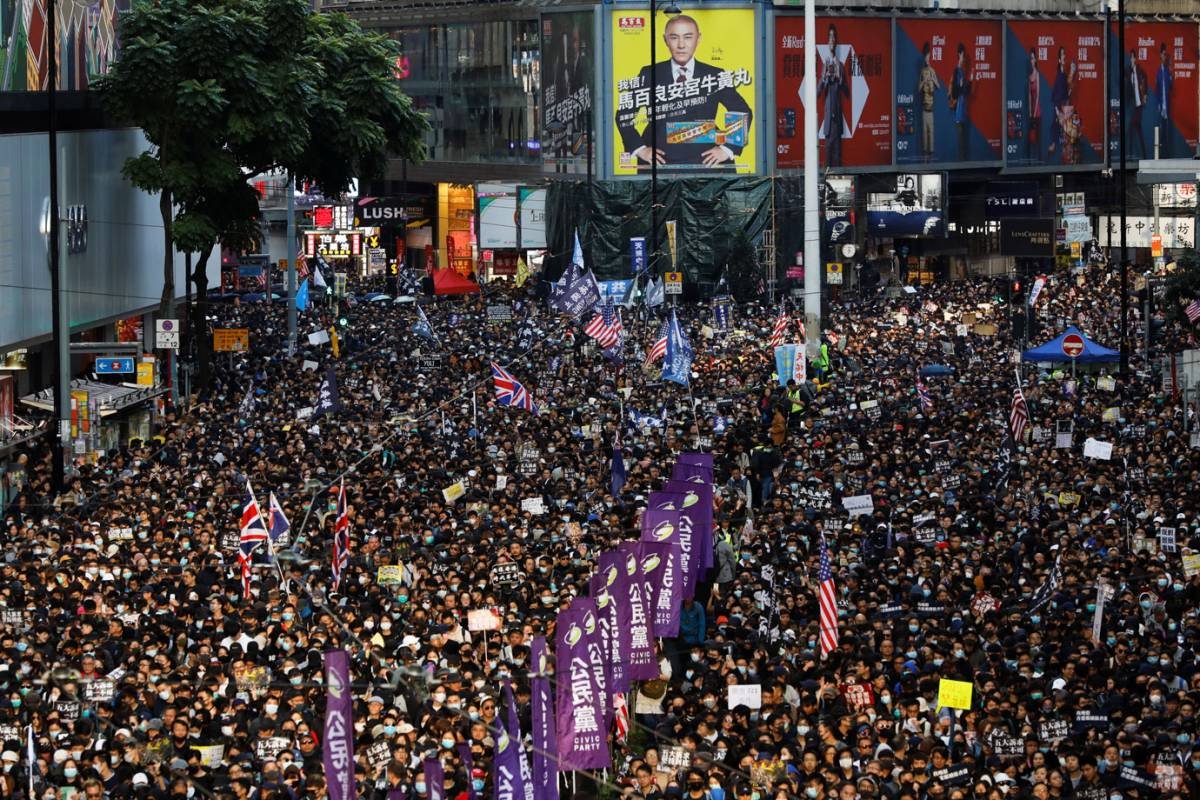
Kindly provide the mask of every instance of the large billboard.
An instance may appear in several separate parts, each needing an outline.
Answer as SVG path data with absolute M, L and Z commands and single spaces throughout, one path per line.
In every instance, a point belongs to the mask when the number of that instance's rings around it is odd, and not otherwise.
M 518 188 L 515 184 L 493 183 L 479 183 L 476 187 L 476 194 L 478 205 L 478 244 L 481 249 L 509 249 L 518 247 Z
M 1003 31 L 1001 21 L 939 18 L 897 18 L 895 48 L 896 164 L 999 162 L 1003 156 L 1003 89 L 1002 56 Z
M 685 5 L 681 14 L 670 17 L 659 16 L 653 32 L 649 11 L 621 8 L 612 12 L 612 84 L 614 88 L 614 173 L 618 175 L 648 174 L 651 167 L 653 133 L 649 124 L 652 91 L 657 99 L 657 159 L 659 171 L 753 174 L 757 161 L 756 137 L 757 45 L 754 8 L 692 8 Z M 657 35 L 657 63 L 648 65 L 651 35 Z
M 1200 82 L 1197 77 L 1198 55 L 1198 28 L 1195 22 L 1131 22 L 1126 23 L 1124 64 L 1126 81 L 1125 94 L 1127 112 L 1124 116 L 1127 140 L 1127 159 L 1154 158 L 1154 129 L 1159 128 L 1160 144 L 1159 156 L 1163 158 L 1185 158 L 1195 155 L 1200 114 Z M 1115 163 L 1119 158 L 1121 131 L 1120 95 L 1121 85 L 1118 28 L 1115 22 L 1109 31 L 1109 142 L 1111 161 Z
M 1006 161 L 1008 166 L 1046 166 L 1095 164 L 1103 161 L 1105 88 L 1103 64 L 1104 52 L 1103 22 L 1040 20 L 1007 21 L 1006 50 Z
M 587 170 L 589 138 L 593 140 L 590 123 L 594 90 L 594 61 L 593 57 L 594 23 L 591 10 L 545 14 L 541 19 L 542 98 L 541 149 L 545 169 L 550 172 L 584 174 Z
M 817 17 L 818 127 L 821 165 L 832 168 L 890 165 L 892 161 L 891 95 L 892 91 L 892 19 L 879 17 Z M 804 21 L 802 16 L 776 16 L 777 165 L 782 168 L 803 166 Z
M 896 176 L 895 192 L 872 193 L 867 196 L 868 233 L 876 236 L 894 238 L 903 237 L 945 237 L 944 210 L 945 199 L 943 175 L 939 173 L 922 174 L 900 174 Z

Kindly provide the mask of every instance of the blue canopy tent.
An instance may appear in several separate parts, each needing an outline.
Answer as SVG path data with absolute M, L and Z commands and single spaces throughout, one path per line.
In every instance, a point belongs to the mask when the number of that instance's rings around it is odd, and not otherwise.
M 1056 338 L 1046 343 L 1023 352 L 1021 361 L 1030 362 L 1045 362 L 1058 363 L 1069 362 L 1081 364 L 1115 363 L 1120 361 L 1120 352 L 1105 347 L 1090 339 L 1076 328 L 1072 326 Z M 1083 351 L 1072 359 L 1063 348 L 1063 342 L 1069 336 L 1076 336 L 1083 341 Z

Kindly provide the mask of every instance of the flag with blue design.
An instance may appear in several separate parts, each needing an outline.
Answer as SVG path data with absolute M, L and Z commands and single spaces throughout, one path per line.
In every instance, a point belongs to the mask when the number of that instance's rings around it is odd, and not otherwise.
M 661 278 L 656 278 L 647 286 L 644 296 L 644 304 L 649 308 L 653 308 L 662 305 L 665 301 L 665 286 Z
M 667 339 L 662 375 L 662 379 L 671 381 L 684 385 L 689 385 L 690 375 L 694 352 L 678 320 L 676 313 L 672 310 Z
M 491 367 L 495 392 L 498 401 L 501 405 L 519 407 L 537 416 L 539 411 L 526 387 L 510 373 L 493 360 Z
M 259 507 L 248 478 L 247 481 L 247 497 L 242 513 L 240 524 L 239 549 L 237 559 L 240 570 L 244 599 L 251 597 L 251 570 L 255 551 L 263 544 L 270 550 L 268 532 L 263 522 Z
M 296 307 L 298 311 L 306 311 L 309 303 L 309 284 L 306 278 L 297 291 L 295 297 Z
M 633 308 L 636 304 L 637 299 L 640 294 L 638 283 L 638 278 L 636 275 L 630 282 L 625 294 L 620 304 L 626 308 Z
M 727 333 L 732 330 L 732 298 L 726 295 L 713 298 L 713 330 L 720 333 Z
M 407 269 L 400 269 L 397 276 L 397 296 L 412 296 L 418 294 L 420 283 L 420 278 L 415 270 Z
M 417 306 L 417 310 L 418 318 L 411 329 L 413 333 L 430 342 L 436 345 L 440 345 L 436 336 L 433 331 L 430 321 L 421 306 Z
M 269 537 L 274 546 L 287 547 L 290 543 L 290 525 L 279 502 L 272 491 L 269 495 Z
M 321 256 L 316 256 L 316 262 L 313 266 L 313 285 L 317 288 L 328 291 L 328 286 L 325 280 L 321 269 L 329 267 Z
M 916 387 L 918 396 L 922 410 L 927 412 L 932 409 L 934 404 L 926 386 L 918 375 L 916 382 Z
M 333 414 L 341 411 L 341 406 L 334 367 L 330 366 L 327 369 L 319 390 L 318 402 L 311 417 L 315 418 L 326 413 Z

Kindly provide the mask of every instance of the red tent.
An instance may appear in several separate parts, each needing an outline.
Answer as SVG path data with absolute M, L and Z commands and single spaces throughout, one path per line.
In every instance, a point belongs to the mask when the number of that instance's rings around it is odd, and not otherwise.
M 434 286 L 436 295 L 456 295 L 480 292 L 479 285 L 471 281 L 453 269 L 436 269 L 433 273 Z

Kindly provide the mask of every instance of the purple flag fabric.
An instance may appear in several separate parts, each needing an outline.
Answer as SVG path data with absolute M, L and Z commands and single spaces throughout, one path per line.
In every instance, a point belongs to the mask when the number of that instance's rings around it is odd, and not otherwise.
M 610 649 L 620 657 L 620 661 L 614 661 L 610 666 L 613 676 L 612 692 L 628 692 L 632 685 L 632 679 L 630 673 L 630 657 L 632 648 L 631 629 L 631 609 L 628 603 L 628 591 L 625 584 L 629 580 L 622 566 L 622 555 L 616 550 L 609 550 L 600 553 L 598 557 L 598 573 L 607 592 L 611 606 L 610 613 L 615 614 L 615 627 L 610 627 L 609 632 L 616 644 L 610 641 Z
M 672 480 L 664 485 L 663 491 L 685 494 L 681 508 L 681 516 L 686 517 L 691 526 L 695 557 L 693 567 L 698 583 L 703 577 L 705 572 L 713 566 L 712 530 L 713 526 L 713 488 L 711 482 L 676 481 Z
M 323 764 L 329 800 L 354 800 L 356 793 L 354 773 L 354 757 L 351 682 L 349 656 L 345 649 L 328 650 L 324 655 L 324 679 L 326 690 L 326 706 L 323 731 Z
M 713 479 L 713 474 L 712 470 L 699 465 L 676 462 L 672 469 L 671 480 L 685 480 L 697 482 L 706 482 L 711 483 Z
M 428 800 L 445 800 L 445 784 L 444 769 L 440 760 L 436 758 L 424 759 L 423 766 Z
M 559 770 L 565 771 L 607 768 L 611 766 L 606 733 L 600 726 L 602 715 L 599 696 L 587 650 L 589 637 L 584 634 L 582 612 L 572 607 L 558 613 L 555 638 L 556 676 L 557 687 L 556 712 Z M 501 748 L 497 743 L 497 784 L 501 782 L 504 770 L 500 764 Z M 510 788 L 504 797 L 498 788 L 496 800 L 517 800 Z
M 475 791 L 472 779 L 473 765 L 473 756 L 469 742 L 461 742 L 456 746 L 456 750 L 463 765 L 467 780 L 467 785 L 466 789 L 469 800 L 477 800 L 479 794 Z
M 691 516 L 684 517 L 683 507 L 688 494 L 682 492 L 652 492 L 647 497 L 647 506 L 642 518 L 642 539 L 648 541 L 665 541 L 673 539 L 678 542 L 680 549 L 680 574 L 682 578 L 682 592 L 685 599 L 693 598 L 695 594 L 697 569 L 693 561 L 698 558 Z
M 697 465 L 706 468 L 710 476 L 713 472 L 714 468 L 714 459 L 713 454 L 709 453 L 691 452 L 686 452 L 680 454 L 677 458 L 677 463 L 692 465 Z
M 494 800 L 523 800 L 523 790 L 521 786 L 521 772 L 519 762 L 519 743 L 510 737 L 504 725 L 500 723 L 492 733 L 494 739 L 493 762 Z
M 598 629 L 606 668 L 607 684 L 612 692 L 627 692 L 632 684 L 627 675 L 627 649 L 622 649 L 625 637 L 618 635 L 619 619 L 619 610 L 611 593 L 608 589 L 605 572 L 589 576 L 589 595 L 596 600 Z
M 652 612 L 645 598 L 645 584 L 641 574 L 640 542 L 622 542 L 617 547 L 623 558 L 622 566 L 627 577 L 625 584 L 630 610 L 630 630 L 631 642 L 629 675 L 634 680 L 651 680 L 659 677 L 660 672 L 655 650 Z
M 533 753 L 532 758 L 532 780 L 534 800 L 559 800 L 559 794 L 556 757 L 557 745 L 555 734 L 555 721 L 549 673 L 549 662 L 546 638 L 538 635 L 531 643 L 531 716 Z
M 642 574 L 646 589 L 646 602 L 654 622 L 654 633 L 660 637 L 674 637 L 678 635 L 680 613 L 682 604 L 681 577 L 679 570 L 679 547 L 677 542 L 669 540 L 658 542 L 643 540 L 640 544 Z
M 515 790 L 517 800 L 533 800 L 532 777 L 527 759 L 524 753 L 515 698 L 510 685 L 506 679 L 502 686 L 502 700 L 504 705 L 506 718 L 506 730 L 511 741 L 515 744 L 518 764 L 518 784 Z
M 571 601 L 571 606 L 580 612 L 585 637 L 587 657 L 591 666 L 595 683 L 598 689 L 598 703 L 601 713 L 601 729 L 607 732 L 612 721 L 612 707 L 608 684 L 608 671 L 605 658 L 604 643 L 599 627 L 598 616 L 599 612 L 597 601 L 591 597 L 577 597 Z

